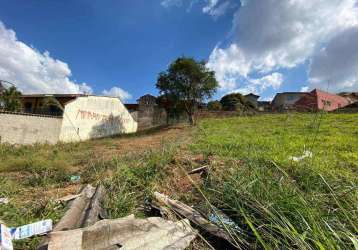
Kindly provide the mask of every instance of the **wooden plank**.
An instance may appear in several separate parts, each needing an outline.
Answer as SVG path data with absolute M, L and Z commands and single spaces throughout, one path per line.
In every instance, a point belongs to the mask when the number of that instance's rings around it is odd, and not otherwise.
M 220 238 L 224 239 L 233 244 L 235 243 L 229 233 L 212 223 L 206 219 L 197 211 L 185 204 L 179 201 L 170 199 L 169 197 L 158 192 L 154 192 L 154 196 L 158 202 L 164 204 L 182 216 L 188 219 L 195 224 L 200 227 L 207 232 Z

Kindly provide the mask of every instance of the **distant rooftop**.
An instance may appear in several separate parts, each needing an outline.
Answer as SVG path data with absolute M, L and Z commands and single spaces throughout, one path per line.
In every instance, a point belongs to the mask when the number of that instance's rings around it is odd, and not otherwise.
M 22 97 L 51 97 L 74 97 L 87 96 L 89 95 L 83 94 L 23 94 Z

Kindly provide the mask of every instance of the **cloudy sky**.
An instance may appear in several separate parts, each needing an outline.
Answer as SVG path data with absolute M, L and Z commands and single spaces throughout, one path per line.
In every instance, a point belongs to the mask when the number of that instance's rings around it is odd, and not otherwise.
M 147 93 L 158 94 L 154 86 L 158 72 L 166 69 L 169 63 L 177 57 L 184 55 L 207 61 L 207 66 L 216 72 L 220 85 L 216 98 L 233 91 L 245 93 L 252 92 L 261 95 L 263 100 L 272 98 L 276 92 L 308 90 L 316 88 L 333 92 L 358 90 L 358 0 L 130 0 L 66 0 L 62 1 L 28 0 L 0 0 L 0 79 L 14 83 L 25 93 L 90 93 L 120 97 L 127 102 L 133 102 L 140 96 Z

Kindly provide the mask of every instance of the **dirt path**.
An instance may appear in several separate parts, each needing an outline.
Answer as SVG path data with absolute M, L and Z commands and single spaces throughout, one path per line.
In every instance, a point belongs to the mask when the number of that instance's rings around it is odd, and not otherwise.
M 164 144 L 176 142 L 179 143 L 187 143 L 190 139 L 191 128 L 186 125 L 176 125 L 155 130 L 151 131 L 144 132 L 140 134 L 132 136 L 127 136 L 115 138 L 110 138 L 99 140 L 94 142 L 93 149 L 93 153 L 98 156 L 102 158 L 109 158 L 114 156 L 123 155 L 131 153 L 136 153 L 144 151 L 153 149 L 157 149 L 164 145 Z

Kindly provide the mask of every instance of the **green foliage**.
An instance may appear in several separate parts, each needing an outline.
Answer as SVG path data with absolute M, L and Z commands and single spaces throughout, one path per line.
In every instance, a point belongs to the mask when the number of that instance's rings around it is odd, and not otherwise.
M 168 93 L 166 94 L 164 94 L 157 97 L 156 102 L 158 105 L 160 107 L 165 109 L 167 114 L 167 124 L 169 124 L 169 120 L 170 118 L 174 119 L 178 121 L 180 117 L 180 116 L 184 111 L 184 106 L 182 102 L 181 103 L 177 96 L 172 95 Z
M 3 106 L 3 108 L 7 111 L 11 111 L 13 112 L 22 110 L 21 109 L 21 92 L 17 90 L 17 88 L 13 86 L 12 86 L 9 88 L 4 90 L 0 96 L 0 107 Z
M 357 204 L 358 191 L 357 190 L 358 180 L 356 175 L 358 158 L 357 114 L 336 115 L 332 114 L 290 114 L 286 115 L 266 115 L 250 117 L 242 117 L 218 120 L 213 118 L 199 123 L 197 139 L 191 147 L 194 152 L 219 156 L 225 167 L 213 166 L 204 190 L 211 203 L 222 209 L 233 218 L 242 231 L 236 235 L 245 242 L 243 246 L 250 249 L 353 249 L 356 239 L 358 215 Z M 313 157 L 296 162 L 290 160 L 290 156 L 301 156 L 305 150 L 312 151 Z
M 218 84 L 215 77 L 215 73 L 207 68 L 206 67 L 204 62 L 196 62 L 193 58 L 181 57 L 173 62 L 166 71 L 159 74 L 156 85 L 160 92 L 162 94 L 168 97 L 176 97 L 169 100 L 183 104 L 184 109 L 188 116 L 191 124 L 195 123 L 194 116 L 197 104 L 208 98 L 212 97 L 216 91 Z
M 247 111 L 256 109 L 256 105 L 239 93 L 232 93 L 226 95 L 221 98 L 220 102 L 224 110 L 229 111 Z
M 217 101 L 212 101 L 208 102 L 207 109 L 208 107 L 208 110 L 214 111 L 218 111 L 222 110 L 222 106 L 220 102 L 216 100 Z
M 111 218 L 117 218 L 125 216 L 132 213 L 136 213 L 135 208 L 145 200 L 152 196 L 153 192 L 166 175 L 166 166 L 174 159 L 175 148 L 168 146 L 162 150 L 156 151 L 149 151 L 141 155 L 132 155 L 129 157 L 125 157 L 116 162 L 112 170 L 114 171 L 112 176 L 104 181 L 105 186 L 109 192 L 107 192 L 106 206 Z

